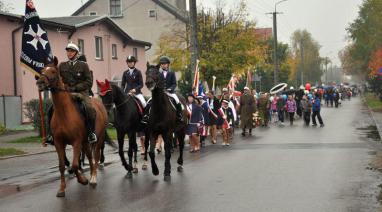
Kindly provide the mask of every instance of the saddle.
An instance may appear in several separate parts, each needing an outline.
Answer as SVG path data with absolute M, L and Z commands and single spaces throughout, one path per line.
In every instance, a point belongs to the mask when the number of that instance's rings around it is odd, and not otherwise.
M 138 110 L 139 114 L 142 116 L 144 112 L 144 108 L 140 100 L 135 97 L 133 98 Z

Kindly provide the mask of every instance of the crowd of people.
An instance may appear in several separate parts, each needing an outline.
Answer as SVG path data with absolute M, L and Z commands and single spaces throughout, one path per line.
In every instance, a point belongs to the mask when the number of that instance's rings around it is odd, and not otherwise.
M 252 91 L 246 86 L 241 95 L 236 95 L 236 92 L 230 92 L 227 88 L 223 88 L 221 95 L 215 95 L 214 91 L 209 91 L 204 95 L 197 96 L 190 94 L 187 96 L 190 119 L 186 134 L 190 136 L 191 152 L 197 152 L 205 143 L 209 135 L 212 144 L 217 144 L 217 135 L 221 132 L 222 142 L 222 146 L 229 146 L 232 141 L 235 128 L 241 128 L 241 136 L 252 135 L 253 128 L 258 127 L 269 127 L 270 124 L 282 126 L 285 126 L 285 122 L 289 121 L 289 125 L 294 125 L 295 118 L 303 119 L 305 127 L 323 127 L 325 126 L 321 113 L 321 108 L 324 104 L 328 107 L 338 107 L 343 99 L 350 99 L 355 90 L 343 85 L 335 86 L 320 86 L 314 89 L 308 84 L 305 86 L 301 86 L 298 90 L 291 87 L 275 94 Z

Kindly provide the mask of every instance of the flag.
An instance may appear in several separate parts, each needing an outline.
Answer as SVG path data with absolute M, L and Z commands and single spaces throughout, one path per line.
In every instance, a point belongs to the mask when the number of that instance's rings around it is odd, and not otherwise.
M 378 74 L 382 76 L 382 67 L 381 67 L 378 72 Z
M 40 19 L 34 6 L 33 0 L 26 0 L 25 14 L 24 19 L 24 27 L 22 35 L 22 46 L 21 53 L 20 57 L 21 63 L 27 70 L 31 71 L 34 75 L 39 76 L 42 69 L 43 69 L 46 62 L 53 62 L 53 57 L 48 39 L 47 33 L 41 24 Z
M 205 96 L 204 87 L 202 83 L 200 82 L 199 81 L 198 95 L 199 96 Z
M 236 83 L 237 82 L 237 78 L 233 75 L 230 80 L 227 86 L 227 88 L 231 91 L 235 91 Z

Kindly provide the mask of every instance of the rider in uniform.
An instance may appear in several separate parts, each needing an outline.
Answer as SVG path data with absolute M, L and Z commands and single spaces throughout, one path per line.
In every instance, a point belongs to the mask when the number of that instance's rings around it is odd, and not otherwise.
M 183 122 L 182 110 L 182 106 L 180 101 L 178 97 L 175 92 L 175 91 L 177 84 L 175 72 L 171 71 L 169 67 L 171 62 L 170 63 L 170 59 L 166 56 L 162 56 L 159 61 L 160 68 L 159 69 L 161 79 L 164 84 L 165 92 L 168 96 L 174 100 L 175 104 L 174 104 L 176 111 L 177 122 Z M 149 100 L 145 109 L 144 116 L 142 120 L 142 124 L 147 124 L 149 119 L 149 112 L 151 105 L 151 101 Z
M 93 143 L 97 141 L 97 138 L 95 132 L 95 128 L 96 112 L 91 104 L 89 95 L 89 91 L 92 86 L 92 76 L 87 63 L 82 61 L 78 60 L 79 56 L 79 48 L 74 43 L 69 43 L 65 49 L 68 57 L 68 61 L 60 63 L 58 67 L 59 72 L 65 86 L 65 90 L 69 91 L 75 98 L 81 101 L 81 108 L 84 114 L 85 118 L 85 123 L 88 133 L 88 139 L 89 143 Z M 48 114 L 49 118 L 49 124 L 53 113 L 52 109 Z M 51 136 L 48 136 L 48 143 L 50 139 L 51 141 Z
M 126 60 L 128 66 L 128 70 L 127 70 L 123 73 L 122 80 L 122 88 L 126 94 L 134 95 L 140 102 L 142 104 L 143 108 L 146 107 L 146 102 L 143 95 L 142 94 L 141 90 L 143 87 L 143 80 L 141 71 L 134 67 L 137 61 L 136 57 L 129 55 Z

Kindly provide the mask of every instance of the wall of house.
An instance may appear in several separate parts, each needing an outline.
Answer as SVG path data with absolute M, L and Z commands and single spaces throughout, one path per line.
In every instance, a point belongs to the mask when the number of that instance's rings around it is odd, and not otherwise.
M 133 48 L 137 48 L 139 61 L 136 67 L 141 70 L 145 80 L 145 70 L 146 66 L 145 47 L 137 45 L 127 45 L 124 49 L 123 44 L 123 38 L 114 32 L 103 23 L 93 25 L 81 28 L 76 31 L 70 39 L 68 37 L 68 32 L 60 32 L 56 29 L 46 28 L 53 54 L 58 57 L 59 61 L 63 61 L 67 60 L 65 48 L 68 42 L 71 41 L 78 44 L 78 39 L 83 39 L 85 44 L 85 51 L 90 69 L 94 72 L 94 79 L 102 80 L 107 79 L 111 80 L 116 75 L 118 79 L 127 68 L 125 60 L 128 55 L 133 53 Z M 4 51 L 0 58 L 0 78 L 2 81 L 0 84 L 0 95 L 14 95 L 12 52 L 12 38 L 11 34 L 12 30 L 22 25 L 16 22 L 10 22 L 4 17 L 0 15 L 0 35 L 2 39 L 0 39 L 0 48 L 10 50 Z M 16 79 L 17 77 L 17 95 L 22 95 L 22 103 L 38 98 L 38 91 L 34 75 L 29 71 L 20 65 L 19 58 L 21 50 L 21 45 L 22 29 L 15 34 Z M 95 60 L 95 36 L 103 37 L 103 60 Z M 117 59 L 111 59 L 111 44 L 117 44 Z M 97 92 L 96 84 L 94 81 L 92 91 Z M 145 95 L 149 94 L 148 90 L 144 87 L 143 91 Z
M 175 31 L 186 31 L 186 24 L 178 19 L 173 15 L 155 3 L 151 0 L 141 0 L 137 2 L 134 0 L 122 0 L 122 9 L 128 7 L 123 13 L 123 17 L 116 17 L 112 19 L 131 36 L 135 39 L 147 41 L 153 44 L 152 49 L 146 52 L 147 59 L 152 62 L 155 58 L 158 47 L 158 41 L 162 33 L 167 33 Z M 80 14 L 85 15 L 89 15 L 90 12 L 96 11 L 98 15 L 109 15 L 109 1 L 98 0 L 93 3 Z M 157 17 L 149 17 L 149 10 L 155 10 L 157 14 Z
M 0 95 L 14 95 L 14 79 L 12 57 L 12 31 L 21 25 L 16 24 L 18 23 L 8 21 L 6 17 L 0 15 L 0 29 L 1 27 L 0 34 L 0 49 L 4 50 L 0 57 L 0 77 L 1 81 L 0 86 Z M 18 63 L 19 59 L 17 56 L 16 60 Z M 18 37 L 16 35 L 16 40 L 19 41 Z

